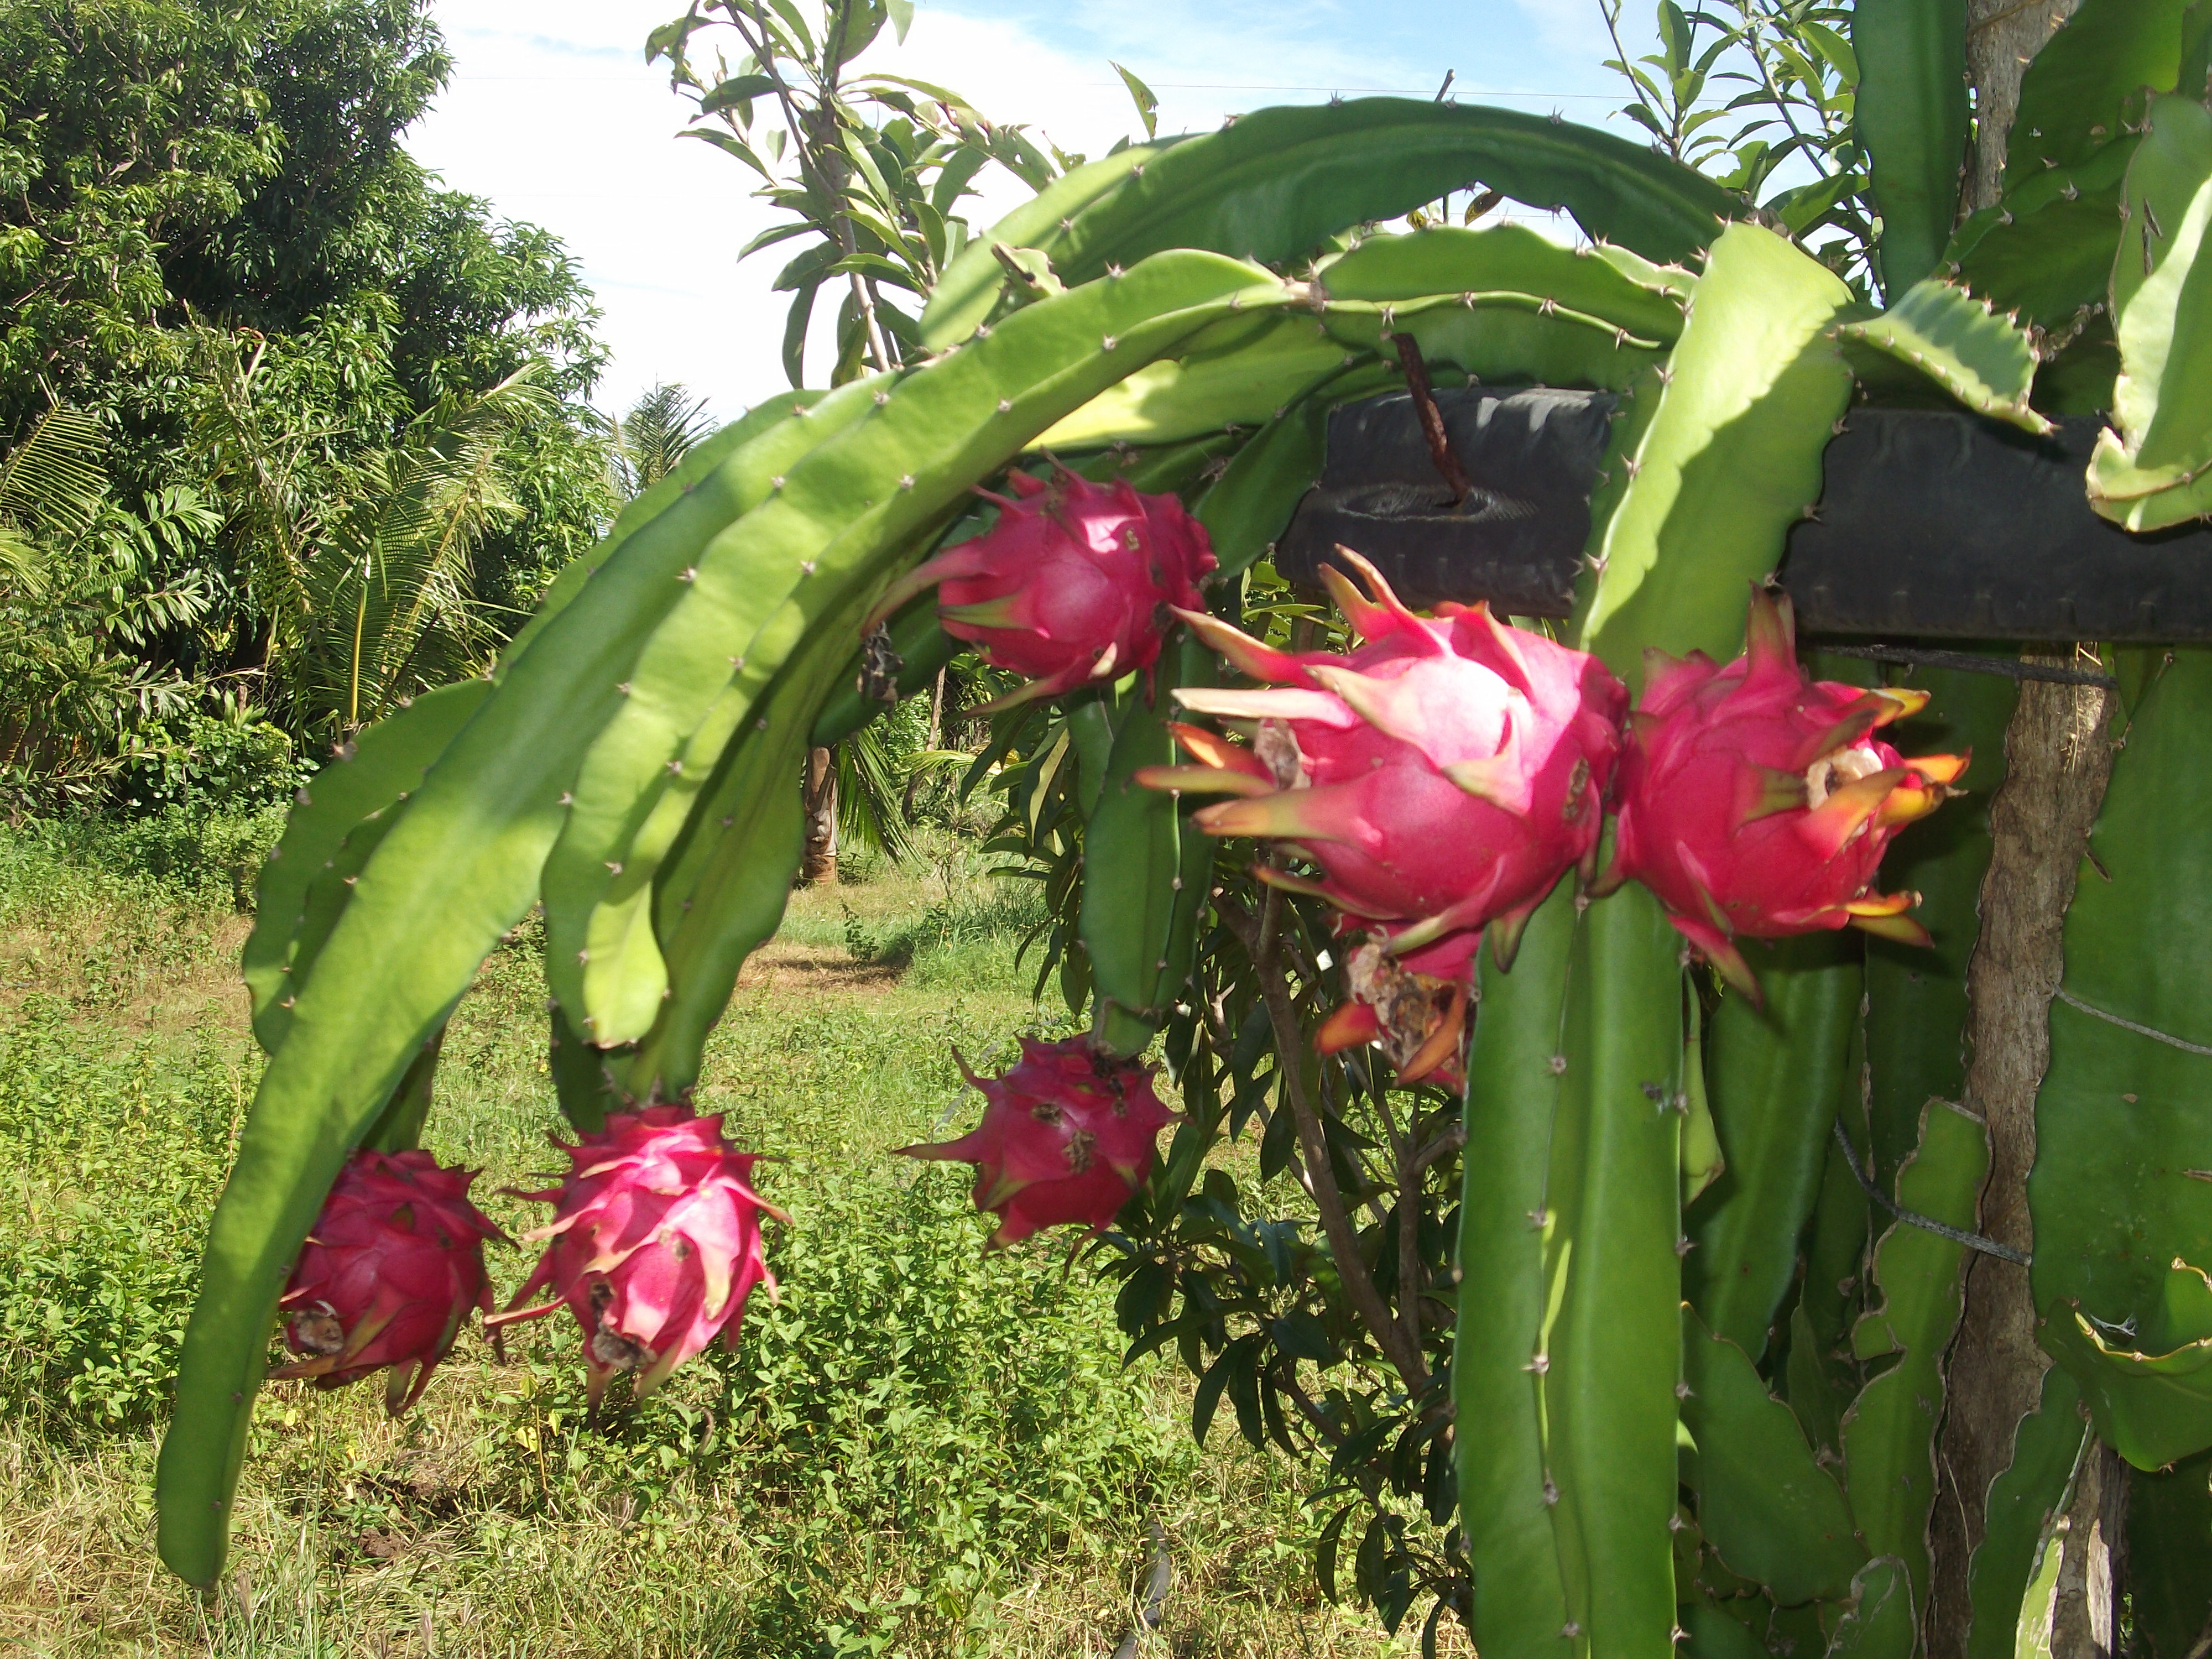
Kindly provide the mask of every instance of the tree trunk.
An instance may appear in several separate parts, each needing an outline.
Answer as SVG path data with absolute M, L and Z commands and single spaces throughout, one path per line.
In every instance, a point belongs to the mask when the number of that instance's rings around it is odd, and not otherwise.
M 2063 973 L 2063 927 L 2083 852 L 2110 769 L 2109 695 L 2100 689 L 2027 681 L 2006 737 L 2008 775 L 1990 808 L 1993 857 L 1981 894 L 1981 928 L 1968 972 L 1966 1106 L 1988 1124 L 1992 1145 L 1991 1172 L 1981 1198 L 1980 1230 L 1998 1242 L 2032 1250 L 2026 1183 L 2035 1157 L 2034 1100 L 2048 1061 L 2047 1008 Z M 1972 1254 L 1966 1269 L 1966 1310 L 1949 1365 L 1947 1411 L 1940 1443 L 1939 1491 L 1932 1530 L 1936 1564 L 1928 1629 L 1930 1659 L 1962 1659 L 1970 1615 L 1966 1596 L 1968 1556 L 1982 1539 L 1989 1484 L 2010 1464 L 2017 1423 L 2036 1407 L 2048 1358 L 2039 1351 L 2027 1270 L 1993 1255 Z
M 1966 186 L 1964 206 L 1969 212 L 1993 204 L 1998 199 L 2006 141 L 2016 114 L 2023 70 L 2042 46 L 2074 11 L 2080 0 L 1969 0 L 1967 47 L 1968 77 L 1976 91 L 1978 137 Z
M 2087 1449 L 2067 1512 L 2058 1523 L 2052 1546 L 2062 1551 L 2051 1609 L 2051 1653 L 2054 1659 L 2113 1659 L 2119 1650 L 2117 1613 L 2123 1574 L 2128 1468 L 2111 1448 L 2097 1441 Z
M 805 833 L 800 878 L 805 885 L 835 885 L 837 881 L 837 784 L 835 751 L 829 747 L 815 747 L 809 750 L 803 787 Z
M 1999 1242 L 2033 1249 L 2026 1183 L 2036 1154 L 2034 1100 L 2049 1059 L 2047 1008 L 2063 975 L 2063 928 L 2087 840 L 2110 775 L 2110 696 L 2100 689 L 2027 681 L 2006 737 L 2007 778 L 1991 805 L 1992 860 L 1981 892 L 1980 929 L 1968 972 L 1966 1107 L 1988 1123 L 1993 1159 L 1980 1202 L 1980 1230 Z M 2036 1406 L 2048 1360 L 2035 1343 L 2036 1318 L 2027 1269 L 1984 1254 L 1969 1255 L 1964 1316 L 1948 1368 L 1946 1413 L 1938 1443 L 1938 1496 L 1931 1527 L 1934 1575 L 1924 1632 L 1930 1659 L 1964 1659 L 1971 1616 L 1966 1591 L 1971 1553 L 1984 1538 L 1989 1486 L 2011 1462 L 2017 1423 Z M 1969 212 L 1998 200 L 2005 151 L 2026 65 L 2072 12 L 2079 0 L 1970 0 L 1966 58 L 1976 95 L 1977 135 L 1961 206 Z M 2062 1623 L 2053 1659 L 2087 1659 L 2086 1621 Z M 2069 1571 L 2094 1534 L 2100 1550 L 2111 1525 L 2070 1528 L 2063 1543 Z M 2098 1446 L 2086 1458 L 2083 1485 L 2102 1486 L 2090 1477 L 2111 1455 Z M 2075 653 L 2063 651 L 2056 660 L 2075 666 Z
M 943 747 L 943 711 L 947 669 L 941 666 L 935 678 L 932 692 L 928 732 L 925 750 L 933 752 Z M 923 775 L 923 771 L 918 769 L 910 773 L 903 792 L 902 811 L 910 819 L 914 811 L 916 794 Z

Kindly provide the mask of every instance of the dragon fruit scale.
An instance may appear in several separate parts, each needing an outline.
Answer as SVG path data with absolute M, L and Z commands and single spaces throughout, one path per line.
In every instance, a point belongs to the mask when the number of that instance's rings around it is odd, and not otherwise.
M 1178 690 L 1176 698 L 1194 713 L 1257 722 L 1256 742 L 1248 750 L 1191 726 L 1175 728 L 1180 743 L 1199 764 L 1147 769 L 1137 775 L 1150 787 L 1239 796 L 1199 811 L 1195 823 L 1215 836 L 1273 838 L 1297 850 L 1324 872 L 1317 883 L 1263 866 L 1262 878 L 1322 896 L 1358 921 L 1385 933 L 1405 968 L 1442 977 L 1468 951 L 1453 935 L 1488 929 L 1497 960 L 1509 964 L 1527 917 L 1570 866 L 1589 867 L 1598 844 L 1605 793 L 1619 755 L 1627 690 L 1593 657 L 1500 622 L 1484 606 L 1442 605 L 1432 621 L 1408 611 L 1368 562 L 1339 548 L 1370 590 L 1364 596 L 1337 569 L 1322 574 L 1364 643 L 1347 655 L 1274 651 L 1216 618 L 1189 612 L 1184 620 L 1236 667 L 1273 690 Z
M 1734 984 L 1756 1000 L 1757 981 L 1732 940 L 1736 937 L 1773 938 L 1852 926 L 1889 938 L 1925 945 L 1927 933 L 1906 914 L 1916 896 L 1873 892 L 1878 866 L 1896 830 L 1940 805 L 1967 765 L 1967 756 L 1904 757 L 1874 732 L 1924 707 L 1926 692 L 1814 681 L 1796 662 L 1790 601 L 1753 586 L 1744 655 L 1723 667 L 1699 653 L 1682 660 L 1652 653 L 1644 694 L 1633 716 L 1619 784 L 1617 850 L 1600 890 L 1636 878 L 1657 895 L 1676 928 Z
M 975 645 L 991 665 L 1025 677 L 1027 684 L 985 707 L 994 710 L 1147 669 L 1157 660 L 1171 608 L 1194 609 L 1202 603 L 1197 582 L 1217 565 L 1206 532 L 1173 495 L 1140 495 L 1126 481 L 1099 486 L 1061 468 L 1049 483 L 1017 471 L 1008 475 L 1016 499 L 981 492 L 1004 508 L 997 525 L 984 535 L 955 545 L 909 573 L 884 594 L 869 627 L 927 586 L 939 585 L 939 619 L 947 634 Z
M 953 1142 L 898 1148 L 902 1155 L 928 1160 L 968 1163 L 977 1167 L 973 1202 L 1000 1218 L 989 1245 L 1011 1246 L 1042 1228 L 1078 1222 L 1096 1231 L 1107 1227 L 1149 1175 L 1159 1131 L 1175 1120 L 1154 1091 L 1152 1068 L 1099 1053 L 1082 1036 L 1051 1042 L 1024 1038 L 1021 1060 L 997 1078 L 980 1078 L 959 1060 L 964 1079 L 985 1096 L 987 1106 L 979 1127 Z
M 395 1417 L 414 1405 L 473 1309 L 490 1313 L 492 1300 L 483 1255 L 483 1241 L 505 1237 L 466 1198 L 474 1172 L 440 1166 L 429 1152 L 418 1150 L 386 1153 L 362 1148 L 349 1157 L 323 1206 L 281 1298 L 287 1347 L 305 1358 L 272 1370 L 271 1377 L 312 1380 L 319 1388 L 335 1388 L 386 1368 L 386 1408 Z
M 1353 945 L 1344 964 L 1348 998 L 1325 1018 L 1315 1034 L 1316 1050 L 1326 1055 L 1367 1043 L 1379 1049 L 1391 1063 L 1400 1086 L 1427 1082 L 1456 1089 L 1465 1082 L 1462 1069 L 1478 933 L 1458 933 L 1419 955 L 1428 971 L 1412 970 L 1389 954 L 1388 936 L 1376 932 Z
M 559 1188 L 517 1195 L 555 1204 L 554 1220 L 526 1237 L 549 1243 L 535 1269 L 506 1310 L 487 1322 L 496 1327 L 569 1308 L 584 1334 L 588 1396 L 593 1405 L 620 1372 L 635 1372 L 636 1397 L 642 1398 L 718 1335 L 731 1342 L 753 1285 L 776 1286 L 764 1261 L 759 1216 L 787 1217 L 759 1198 L 749 1184 L 756 1158 L 732 1150 L 722 1137 L 720 1116 L 698 1116 L 685 1104 L 659 1104 L 608 1115 L 602 1132 L 580 1133 L 574 1146 L 555 1141 L 571 1158 L 572 1170 Z M 533 1308 L 522 1304 L 550 1288 L 554 1298 Z

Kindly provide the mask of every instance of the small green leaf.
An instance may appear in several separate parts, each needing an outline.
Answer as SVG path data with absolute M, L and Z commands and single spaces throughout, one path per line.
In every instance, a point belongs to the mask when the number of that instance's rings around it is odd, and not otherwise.
M 1121 63 L 1109 61 L 1128 90 L 1142 121 L 1147 139 L 1158 137 L 1158 100 L 1146 83 Z
M 732 77 L 720 82 L 700 100 L 699 112 L 702 116 L 717 114 L 725 110 L 750 104 L 752 99 L 774 92 L 776 83 L 772 77 L 761 74 L 750 74 Z
M 1699 1492 L 1698 1520 L 1705 1535 L 1731 1570 L 1762 1584 L 1783 1604 L 1842 1597 L 1868 1553 L 1855 1534 L 1853 1511 L 1833 1476 L 1820 1466 L 1790 1407 L 1771 1395 L 1743 1348 L 1706 1330 L 1694 1311 L 1685 1308 L 1683 1420 L 1697 1440 L 1698 1454 L 1684 1460 L 1689 1482 Z

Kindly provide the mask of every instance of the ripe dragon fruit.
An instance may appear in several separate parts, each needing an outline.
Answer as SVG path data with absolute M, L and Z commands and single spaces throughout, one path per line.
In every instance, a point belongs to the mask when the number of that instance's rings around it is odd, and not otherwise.
M 1005 509 L 992 531 L 948 550 L 910 572 L 886 593 L 870 625 L 927 586 L 941 583 L 939 617 L 947 634 L 976 645 L 991 665 L 1026 677 L 1029 684 L 984 707 L 994 710 L 1151 667 L 1158 656 L 1170 607 L 1195 608 L 1202 603 L 1197 582 L 1217 564 L 1206 532 L 1173 495 L 1140 495 L 1125 481 L 1097 486 L 1064 469 L 1048 483 L 1017 471 L 1008 476 L 1018 500 L 981 492 Z
M 963 1075 L 987 1097 L 985 1114 L 978 1128 L 953 1142 L 898 1148 L 905 1157 L 975 1164 L 975 1205 L 1000 1218 L 989 1245 L 1010 1246 L 1042 1228 L 1074 1221 L 1097 1231 L 1109 1225 L 1149 1173 L 1159 1131 L 1175 1120 L 1153 1091 L 1152 1068 L 1100 1054 L 1082 1036 L 1051 1042 L 1024 1038 L 1022 1060 L 998 1078 L 979 1078 L 960 1060 Z
M 594 1406 L 617 1373 L 635 1371 L 636 1397 L 642 1398 L 719 1334 L 732 1342 L 749 1292 L 759 1282 L 776 1290 L 764 1261 L 759 1216 L 788 1218 L 757 1197 L 748 1182 L 756 1158 L 731 1150 L 722 1137 L 720 1116 L 699 1117 L 685 1104 L 660 1104 L 608 1115 L 603 1132 L 580 1133 L 575 1146 L 555 1141 L 571 1158 L 572 1171 L 559 1188 L 517 1195 L 556 1204 L 555 1219 L 526 1237 L 550 1241 L 537 1267 L 507 1308 L 488 1322 L 496 1327 L 570 1308 L 584 1334 L 588 1398 Z M 550 1285 L 556 1299 L 531 1309 L 520 1305 Z
M 1333 1010 L 1316 1031 L 1314 1046 L 1324 1055 L 1369 1043 L 1378 1048 L 1391 1062 L 1400 1086 L 1428 1082 L 1456 1088 L 1464 1081 L 1462 1069 L 1478 933 L 1457 933 L 1424 954 L 1431 971 L 1417 972 L 1406 968 L 1389 953 L 1387 937 L 1378 933 L 1358 942 L 1345 962 L 1345 975 L 1351 998 Z
M 1176 726 L 1178 741 L 1200 764 L 1146 769 L 1137 775 L 1150 787 L 1243 796 L 1199 811 L 1194 821 L 1210 834 L 1281 838 L 1325 872 L 1317 884 L 1263 866 L 1262 879 L 1318 896 L 1386 933 L 1405 967 L 1442 977 L 1468 948 L 1452 936 L 1490 927 L 1494 955 L 1509 964 L 1526 919 L 1566 869 L 1593 859 L 1627 697 L 1625 688 L 1592 657 L 1498 621 L 1485 606 L 1443 605 L 1432 622 L 1407 611 L 1370 564 L 1341 547 L 1338 551 L 1368 582 L 1370 599 L 1333 568 L 1322 574 L 1364 643 L 1347 656 L 1274 651 L 1212 617 L 1179 611 L 1210 645 L 1245 673 L 1284 689 L 1252 690 L 1184 689 L 1176 696 L 1194 712 L 1260 723 L 1255 747 L 1245 750 L 1197 727 Z
M 1927 933 L 1905 914 L 1916 896 L 1871 892 L 1879 862 L 1896 830 L 1940 805 L 1967 765 L 1966 755 L 1905 758 L 1872 732 L 1925 706 L 1926 692 L 1814 682 L 1796 663 L 1790 601 L 1753 586 L 1745 653 L 1723 668 L 1700 653 L 1681 661 L 1653 652 L 1644 697 L 1633 716 L 1619 787 L 1617 852 L 1600 890 L 1636 878 L 1658 896 L 1675 927 L 1732 982 L 1756 1000 L 1759 988 L 1733 937 L 1774 938 L 1853 925 L 1890 939 L 1927 944 Z
M 397 1416 L 417 1401 L 434 1369 L 450 1351 L 471 1309 L 490 1313 L 492 1299 L 483 1255 L 483 1241 L 505 1236 L 466 1199 L 474 1172 L 441 1167 L 427 1151 L 387 1153 L 364 1149 L 353 1152 L 341 1170 L 297 1261 L 279 1305 L 289 1311 L 283 1334 L 288 1348 L 307 1358 L 274 1370 L 271 1377 L 311 1379 L 320 1388 L 336 1388 L 387 1366 L 386 1408 Z

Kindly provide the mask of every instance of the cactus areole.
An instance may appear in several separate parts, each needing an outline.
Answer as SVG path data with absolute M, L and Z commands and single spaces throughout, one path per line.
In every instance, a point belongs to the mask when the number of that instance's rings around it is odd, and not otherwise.
M 1153 787 L 1237 795 L 1199 812 L 1195 822 L 1212 835 L 1274 837 L 1320 866 L 1324 878 L 1314 883 L 1268 866 L 1262 878 L 1322 896 L 1353 919 L 1382 931 L 1407 968 L 1443 978 L 1468 959 L 1467 935 L 1488 928 L 1498 960 L 1510 963 L 1522 925 L 1565 872 L 1594 857 L 1605 793 L 1619 754 L 1626 690 L 1595 658 L 1500 622 L 1484 606 L 1443 605 L 1433 621 L 1407 610 L 1374 568 L 1347 549 L 1339 551 L 1370 586 L 1366 596 L 1333 568 L 1323 577 L 1364 643 L 1346 656 L 1277 652 L 1209 616 L 1185 618 L 1237 668 L 1279 689 L 1252 690 L 1182 690 L 1176 697 L 1194 713 L 1259 722 L 1256 745 L 1246 750 L 1193 727 L 1176 731 L 1199 766 L 1150 769 L 1138 776 Z
M 386 1410 L 397 1416 L 418 1400 L 435 1367 L 450 1352 L 471 1310 L 491 1312 L 492 1298 L 481 1248 L 485 1239 L 505 1237 L 465 1196 L 474 1172 L 440 1166 L 431 1154 L 420 1149 L 389 1153 L 364 1149 L 350 1155 L 325 1201 L 281 1297 L 286 1346 L 302 1358 L 273 1370 L 272 1378 L 311 1379 L 319 1388 L 335 1388 L 387 1368 Z
M 1616 856 L 1600 886 L 1636 878 L 1658 896 L 1677 930 L 1734 983 L 1756 999 L 1758 986 L 1733 939 L 1773 938 L 1852 926 L 1887 937 L 1926 945 L 1928 933 L 1907 915 L 1915 896 L 1874 892 L 1875 872 L 1895 831 L 1942 804 L 1969 757 L 1937 755 L 1907 760 L 1874 732 L 1924 707 L 1927 692 L 1816 682 L 1796 663 L 1790 599 L 1753 587 L 1744 654 L 1723 667 L 1698 653 L 1681 660 L 1655 652 L 1620 773 Z
M 687 1105 L 663 1104 L 609 1115 L 602 1133 L 581 1133 L 573 1147 L 556 1141 L 571 1159 L 572 1172 L 558 1188 L 519 1195 L 555 1204 L 555 1219 L 526 1237 L 549 1241 L 543 1256 L 507 1309 L 487 1322 L 495 1327 L 569 1308 L 583 1333 L 589 1397 L 594 1405 L 617 1374 L 634 1372 L 635 1394 L 641 1398 L 718 1335 L 732 1341 L 750 1291 L 758 1283 L 776 1289 L 764 1261 L 759 1218 L 763 1212 L 788 1220 L 755 1194 L 749 1182 L 756 1158 L 731 1149 L 722 1137 L 720 1116 L 697 1117 Z M 535 1307 L 523 1305 L 550 1288 L 555 1298 Z
M 1021 1061 L 997 1078 L 980 1078 L 961 1061 L 963 1074 L 988 1103 L 979 1127 L 955 1141 L 899 1148 L 905 1157 L 972 1164 L 978 1170 L 973 1194 L 977 1209 L 998 1214 L 999 1224 L 988 1241 L 993 1247 L 1009 1246 L 1046 1227 L 1077 1222 L 1096 1231 L 1107 1227 L 1150 1173 L 1158 1132 L 1175 1120 L 1154 1091 L 1152 1068 L 1102 1054 L 1084 1036 L 1050 1042 L 1024 1038 Z
M 1171 608 L 1196 609 L 1202 602 L 1197 582 L 1217 565 L 1206 532 L 1171 494 L 1141 495 L 1126 482 L 1097 486 L 1063 469 L 1048 483 L 1017 470 L 1008 476 L 1015 499 L 981 492 L 1004 509 L 994 528 L 919 566 L 894 586 L 877 608 L 878 619 L 928 586 L 939 584 L 939 618 L 946 633 L 974 645 L 992 665 L 1024 676 L 1027 684 L 988 706 L 1000 708 L 1150 668 L 1158 658 Z

